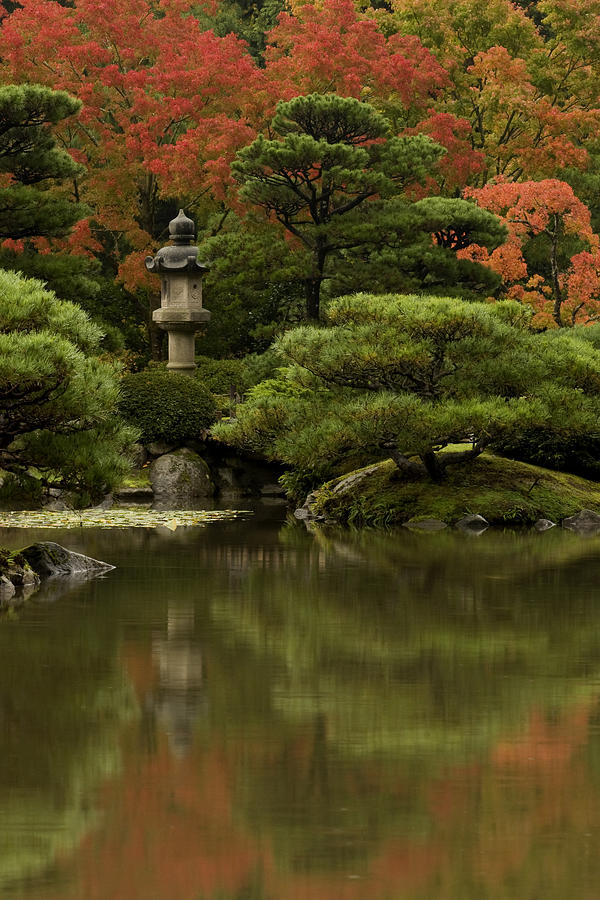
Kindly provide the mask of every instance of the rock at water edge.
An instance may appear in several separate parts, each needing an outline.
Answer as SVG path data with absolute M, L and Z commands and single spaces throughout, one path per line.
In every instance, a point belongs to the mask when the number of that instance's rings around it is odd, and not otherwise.
M 6 575 L 0 575 L 0 608 L 5 603 L 12 599 L 16 592 L 16 588 Z
M 481 533 L 489 527 L 489 524 L 485 518 L 477 514 L 469 514 L 455 523 L 455 527 L 463 531 L 473 533 Z
M 54 542 L 39 542 L 29 546 L 20 552 L 35 573 L 43 578 L 60 575 L 94 576 L 115 569 L 113 565 L 86 556 L 69 550 Z
M 534 523 L 534 529 L 539 532 L 543 532 L 555 527 L 556 523 L 555 523 L 550 520 L 545 518 L 541 518 Z
M 564 519 L 561 527 L 578 532 L 588 532 L 600 530 L 600 515 L 592 510 L 587 509 L 583 509 L 574 516 Z
M 186 447 L 173 453 L 166 454 L 155 459 L 150 467 L 150 479 L 155 496 L 182 499 L 194 497 L 214 497 L 215 490 L 208 466 L 200 456 Z

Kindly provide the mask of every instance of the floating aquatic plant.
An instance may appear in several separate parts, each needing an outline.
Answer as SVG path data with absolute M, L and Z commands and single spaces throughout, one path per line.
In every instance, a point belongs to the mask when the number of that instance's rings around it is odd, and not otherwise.
M 213 522 L 235 518 L 249 513 L 243 510 L 163 510 L 159 511 L 146 508 L 124 508 L 101 509 L 54 511 L 39 510 L 35 511 L 0 511 L 0 527 L 25 528 L 37 528 L 103 527 L 108 528 L 131 527 L 151 528 L 161 526 L 174 531 L 179 527 L 202 526 Z

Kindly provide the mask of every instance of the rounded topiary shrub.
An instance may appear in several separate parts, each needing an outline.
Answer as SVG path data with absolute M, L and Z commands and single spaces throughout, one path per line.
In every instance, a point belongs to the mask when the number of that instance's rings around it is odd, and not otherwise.
M 164 441 L 173 444 L 182 444 L 189 440 L 197 440 L 202 438 L 206 429 L 214 422 L 216 415 L 216 405 L 208 388 L 193 378 L 179 374 L 173 374 L 158 370 L 148 370 L 126 376 L 122 379 L 119 406 L 122 417 L 140 430 L 142 442 Z

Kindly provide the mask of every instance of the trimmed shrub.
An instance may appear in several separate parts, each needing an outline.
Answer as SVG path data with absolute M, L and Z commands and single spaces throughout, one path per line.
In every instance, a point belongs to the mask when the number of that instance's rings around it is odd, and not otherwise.
M 216 415 L 216 405 L 208 388 L 194 378 L 185 375 L 168 373 L 160 370 L 147 370 L 127 375 L 122 379 L 119 406 L 121 414 L 125 420 L 140 430 L 142 442 L 164 441 L 174 444 L 182 444 L 189 440 L 202 439 L 207 428 L 214 422 Z
M 244 359 L 227 359 L 219 360 L 204 356 L 197 356 L 195 360 L 197 369 L 194 375 L 195 379 L 206 387 L 214 394 L 228 395 L 232 385 L 242 395 L 249 385 Z
M 587 432 L 561 434 L 542 428 L 525 428 L 522 432 L 494 441 L 491 446 L 495 453 L 502 456 L 551 469 L 567 472 L 593 480 L 600 480 L 600 434 Z

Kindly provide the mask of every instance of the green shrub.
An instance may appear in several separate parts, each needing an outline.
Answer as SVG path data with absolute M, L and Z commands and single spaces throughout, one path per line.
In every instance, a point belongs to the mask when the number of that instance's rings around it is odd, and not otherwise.
M 216 425 L 212 434 L 224 443 L 282 462 L 302 476 L 295 482 L 286 477 L 286 490 L 297 492 L 315 478 L 331 478 L 337 466 L 349 470 L 392 457 L 403 477 L 414 478 L 426 472 L 433 483 L 444 483 L 450 468 L 466 464 L 489 447 L 505 452 L 529 433 L 540 435 L 554 451 L 567 449 L 579 467 L 585 450 L 592 466 L 599 457 L 593 442 L 600 439 L 600 356 L 589 341 L 566 338 L 557 339 L 529 332 L 519 304 L 507 301 L 500 304 L 465 303 L 454 298 L 359 294 L 330 302 L 322 326 L 305 326 L 288 331 L 275 344 L 284 364 L 275 375 L 247 392 L 245 402 L 239 405 L 235 419 Z M 549 463 L 563 469 L 562 458 Z M 534 461 L 548 465 L 547 455 Z
M 244 394 L 247 390 L 265 379 L 273 376 L 277 368 L 282 365 L 281 357 L 272 349 L 260 354 L 251 354 L 242 358 L 216 359 L 206 356 L 198 355 L 195 359 L 197 369 L 194 377 L 205 385 L 214 394 L 228 395 L 231 387 L 235 387 L 239 394 Z
M 42 481 L 28 472 L 22 472 L 17 475 L 10 473 L 0 475 L 0 509 L 25 508 L 40 505 L 44 499 L 44 491 Z
M 196 380 L 208 388 L 213 394 L 222 415 L 226 417 L 232 413 L 231 391 L 232 387 L 237 395 L 234 404 L 243 399 L 247 391 L 266 378 L 270 377 L 281 363 L 281 357 L 271 350 L 261 354 L 252 354 L 241 358 L 217 359 L 200 355 L 195 358 L 197 369 L 195 373 Z
M 215 419 L 216 405 L 208 388 L 194 378 L 185 375 L 166 373 L 157 369 L 127 375 L 122 379 L 119 406 L 121 414 L 125 420 L 139 429 L 143 443 L 155 441 L 165 441 L 176 444 L 182 444 L 189 440 L 201 439 L 205 431 Z
M 0 493 L 0 502 L 24 502 L 33 488 L 34 496 L 50 485 L 98 499 L 114 487 L 129 468 L 127 451 L 137 434 L 117 416 L 120 367 L 100 357 L 102 332 L 83 310 L 72 303 L 61 301 L 38 280 L 24 278 L 13 272 L 0 271 L 0 468 L 8 474 Z M 21 489 L 26 493 L 22 500 L 16 501 Z
M 600 480 L 600 432 L 597 415 L 581 416 L 580 402 L 582 393 L 578 392 L 570 397 L 570 402 L 554 408 L 552 418 L 547 422 L 535 427 L 526 423 L 514 433 L 501 435 L 490 446 L 497 454 L 513 459 L 593 479 Z M 580 347 L 582 351 L 589 351 L 590 345 L 597 352 L 600 348 L 600 323 L 548 331 L 540 339 L 550 348 L 564 348 L 576 353 Z
M 283 362 L 281 355 L 272 347 L 261 353 L 255 353 L 245 356 L 243 360 L 248 388 L 254 386 L 263 381 L 270 378 L 275 377 L 278 368 L 282 366 Z
M 493 442 L 491 446 L 495 453 L 508 458 L 529 463 L 558 471 L 564 471 L 595 480 L 600 480 L 600 434 L 587 432 L 561 434 L 545 428 L 526 428 L 520 433 L 509 435 Z
M 197 356 L 195 360 L 197 368 L 195 374 L 195 379 L 206 387 L 214 394 L 228 395 L 232 386 L 241 394 L 249 387 L 244 359 L 215 359 L 205 356 Z

